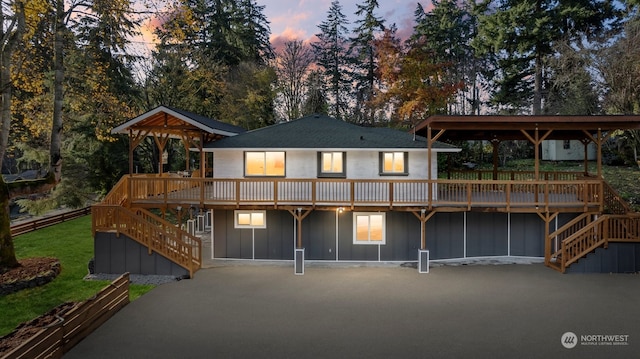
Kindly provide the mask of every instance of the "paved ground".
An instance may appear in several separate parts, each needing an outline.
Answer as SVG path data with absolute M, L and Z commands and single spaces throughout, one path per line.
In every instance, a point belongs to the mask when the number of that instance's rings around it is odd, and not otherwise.
M 640 356 L 640 275 L 579 274 L 562 275 L 539 264 L 526 265 L 495 265 L 447 266 L 432 268 L 430 274 L 418 274 L 415 268 L 385 267 L 307 267 L 304 276 L 294 276 L 292 266 L 228 266 L 200 270 L 193 279 L 162 285 L 127 306 L 67 354 L 64 358 L 568 358 L 631 358 Z M 565 332 L 576 333 L 575 348 L 565 349 L 560 340 Z

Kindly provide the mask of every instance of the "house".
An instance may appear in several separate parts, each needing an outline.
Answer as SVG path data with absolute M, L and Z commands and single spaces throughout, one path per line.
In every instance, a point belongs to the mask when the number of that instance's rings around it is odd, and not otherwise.
M 590 141 L 585 143 L 577 140 L 547 140 L 542 142 L 542 159 L 550 161 L 582 161 L 586 155 L 587 160 L 592 161 L 596 160 L 597 156 L 596 144 Z M 586 147 L 586 154 L 585 151 L 585 145 Z
M 199 152 L 201 168 L 187 176 L 171 173 L 124 176 L 102 203 L 93 207 L 96 259 L 96 271 L 193 274 L 203 262 L 202 240 L 192 234 L 195 227 L 211 226 L 211 257 L 244 260 L 274 260 L 293 261 L 295 273 L 303 274 L 305 261 L 352 261 L 417 262 L 420 273 L 428 271 L 429 260 L 506 256 L 543 258 L 548 266 L 564 273 L 570 266 L 579 270 L 638 271 L 640 248 L 637 244 L 640 220 L 602 179 L 600 146 L 612 129 L 640 128 L 640 116 L 561 117 L 529 116 L 432 116 L 409 133 L 387 128 L 365 128 L 319 114 L 251 131 L 228 128 L 210 119 L 206 129 L 199 128 L 195 115 L 162 106 L 113 130 L 128 133 L 133 145 L 144 135 L 154 135 L 159 143 L 170 134 L 186 140 L 191 150 Z M 442 140 L 490 140 L 496 152 L 500 140 L 530 140 L 536 149 L 534 172 L 498 172 L 495 158 L 493 171 L 478 170 L 438 173 L 438 155 L 459 151 Z M 567 138 L 593 142 L 598 149 L 598 174 L 580 173 L 539 171 L 540 143 L 546 139 L 562 140 Z M 174 216 L 179 224 L 188 215 L 187 231 L 168 219 Z M 213 131 L 212 136 L 200 132 Z

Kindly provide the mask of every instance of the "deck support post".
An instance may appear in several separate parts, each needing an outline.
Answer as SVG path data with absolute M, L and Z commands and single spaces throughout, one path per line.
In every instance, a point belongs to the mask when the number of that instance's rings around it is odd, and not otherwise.
M 302 247 L 302 220 L 311 213 L 312 210 L 310 209 L 303 212 L 303 208 L 298 208 L 295 210 L 289 210 L 289 213 L 295 218 L 297 222 L 296 245 L 297 249 L 301 249 Z
M 422 208 L 420 212 L 414 211 L 411 212 L 420 220 L 421 224 L 421 250 L 425 250 L 426 248 L 426 222 L 437 212 L 435 211 L 431 211 L 427 213 L 426 209 Z
M 542 212 L 536 212 L 539 216 L 545 223 L 545 249 L 544 247 L 545 255 L 545 267 L 550 265 L 551 257 L 552 239 L 548 236 L 551 234 L 550 229 L 550 222 L 556 218 L 559 214 L 559 212 L 550 213 L 548 212 L 540 213 Z

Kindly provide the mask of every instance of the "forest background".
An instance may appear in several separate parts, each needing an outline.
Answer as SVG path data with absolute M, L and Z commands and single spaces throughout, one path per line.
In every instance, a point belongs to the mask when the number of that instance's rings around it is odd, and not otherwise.
M 566 1 L 536 0 L 433 1 L 428 11 L 419 4 L 415 7 L 413 32 L 408 36 L 399 35 L 396 25 L 379 16 L 377 0 L 362 0 L 354 14 L 344 14 L 340 1 L 334 1 L 312 40 L 290 40 L 275 50 L 270 41 L 270 27 L 262 6 L 253 0 L 178 0 L 157 2 L 153 0 L 3 0 L 0 57 L 0 88 L 2 92 L 0 154 L 2 173 L 8 175 L 30 170 L 43 178 L 54 173 L 55 188 L 44 196 L 28 196 L 19 203 L 35 213 L 62 206 L 81 207 L 101 198 L 128 169 L 128 139 L 110 135 L 111 128 L 162 104 L 251 129 L 294 119 L 312 113 L 323 113 L 365 126 L 386 126 L 408 129 L 433 114 L 544 114 L 583 115 L 640 113 L 640 30 L 639 1 L 570 0 Z M 617 133 L 609 143 L 607 157 L 611 162 L 635 164 L 640 137 L 636 130 Z M 156 172 L 159 155 L 151 138 L 135 149 L 138 172 Z M 153 31 L 157 39 L 148 56 L 140 56 L 136 48 L 142 24 L 153 18 L 158 25 Z M 168 146 L 169 163 L 184 167 L 184 146 Z M 527 157 L 519 144 L 504 143 L 501 152 L 505 156 Z M 465 161 L 483 158 L 483 145 L 465 150 Z

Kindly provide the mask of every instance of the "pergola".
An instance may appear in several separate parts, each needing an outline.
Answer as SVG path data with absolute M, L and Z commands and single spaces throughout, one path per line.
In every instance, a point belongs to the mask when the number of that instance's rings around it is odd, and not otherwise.
M 566 116 L 559 115 L 533 116 L 508 116 L 504 115 L 482 116 L 435 115 L 430 117 L 415 127 L 414 132 L 427 138 L 429 156 L 431 160 L 431 149 L 435 141 L 483 140 L 490 141 L 493 147 L 493 163 L 494 179 L 497 179 L 498 153 L 498 146 L 500 142 L 507 140 L 525 140 L 530 142 L 534 145 L 535 161 L 535 178 L 539 180 L 540 146 L 543 140 L 579 140 L 585 147 L 584 155 L 585 175 L 588 171 L 587 154 L 587 145 L 592 141 L 597 147 L 597 176 L 602 177 L 602 145 L 615 130 L 640 129 L 640 115 Z
M 163 152 L 170 138 L 180 139 L 185 147 L 186 157 L 186 168 L 189 169 L 190 157 L 190 148 L 197 148 L 200 154 L 200 176 L 205 177 L 205 153 L 202 149 L 206 143 L 225 137 L 236 135 L 246 130 L 239 127 L 185 111 L 164 106 L 160 106 L 114 128 L 110 133 L 117 134 L 129 134 L 129 173 L 133 175 L 133 157 L 135 148 L 148 136 L 153 137 L 161 155 Z M 162 158 L 159 158 L 159 174 L 163 173 Z

